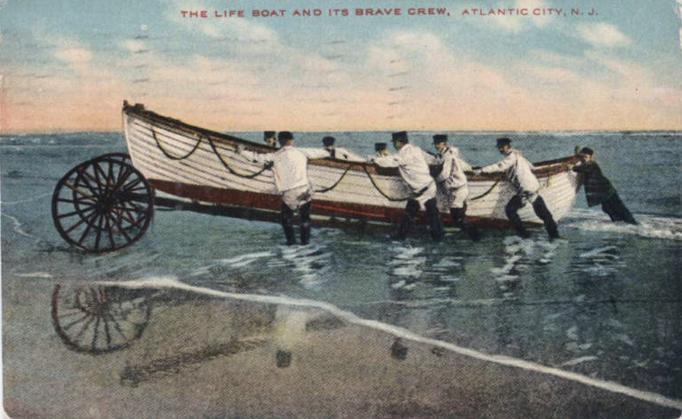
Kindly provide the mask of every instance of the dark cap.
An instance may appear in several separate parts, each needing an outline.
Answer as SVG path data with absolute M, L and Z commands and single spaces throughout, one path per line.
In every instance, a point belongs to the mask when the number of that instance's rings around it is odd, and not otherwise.
M 407 133 L 406 131 L 400 131 L 398 132 L 394 132 L 392 135 L 392 142 L 396 142 L 409 143 Z
M 375 143 L 374 146 L 375 151 L 378 152 L 383 151 L 387 149 L 387 143 L 380 142 L 382 143 Z
M 506 137 L 504 137 L 496 139 L 497 147 L 499 147 L 512 144 L 510 139 Z
M 584 154 L 592 156 L 594 153 L 594 152 L 591 148 L 587 147 L 583 147 L 579 152 L 579 154 Z
M 288 131 L 280 131 L 278 134 L 278 140 L 281 146 L 282 145 L 283 145 L 290 140 L 293 140 L 294 138 L 292 133 Z
M 275 131 L 264 131 L 264 141 L 265 139 L 274 138 L 276 134 L 276 132 Z
M 324 138 L 323 136 L 322 142 L 325 147 L 332 146 L 333 146 L 335 142 L 335 138 L 331 136 L 325 136 Z
M 437 134 L 433 136 L 433 143 L 436 144 L 443 143 L 447 142 L 448 138 L 448 136 L 444 134 Z

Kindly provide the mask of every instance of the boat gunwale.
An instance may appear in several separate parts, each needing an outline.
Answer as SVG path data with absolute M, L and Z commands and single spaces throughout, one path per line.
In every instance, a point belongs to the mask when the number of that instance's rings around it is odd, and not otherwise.
M 196 126 L 177 119 L 158 114 L 145 108 L 143 104 L 131 105 L 124 101 L 122 112 L 127 115 L 133 115 L 153 125 L 163 125 L 164 128 L 182 135 L 196 136 L 196 134 L 202 134 L 209 137 L 211 141 L 215 140 L 222 145 L 236 143 L 246 146 L 247 150 L 263 153 L 270 153 L 278 149 L 227 134 Z M 385 176 L 399 176 L 398 168 L 383 168 L 369 162 L 353 162 L 337 159 L 312 159 L 311 165 L 355 171 L 366 171 L 370 174 Z M 535 167 L 533 172 L 541 177 L 547 177 L 570 170 L 568 166 L 578 160 L 575 155 L 532 163 Z M 475 174 L 471 171 L 466 171 L 468 181 L 476 181 L 480 182 L 505 180 L 504 173 Z

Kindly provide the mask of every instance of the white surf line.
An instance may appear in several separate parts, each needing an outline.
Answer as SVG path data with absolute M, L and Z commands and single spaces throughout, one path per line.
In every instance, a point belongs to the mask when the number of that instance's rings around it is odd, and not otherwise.
M 40 199 L 44 197 L 54 195 L 52 194 L 54 193 L 51 192 L 47 193 L 41 194 L 32 198 L 22 200 L 6 202 L 2 201 L 0 201 L 0 205 L 5 205 L 5 206 L 9 205 L 13 205 L 22 203 L 34 201 Z
M 21 227 L 22 225 L 20 221 L 16 218 L 10 215 L 0 211 L 0 215 L 5 216 L 9 218 L 13 221 L 14 225 L 14 231 L 23 236 L 30 238 L 35 237 L 24 231 Z
M 633 398 L 682 411 L 682 401 L 669 398 L 656 393 L 631 388 L 618 383 L 588 377 L 580 374 L 542 365 L 534 362 L 518 359 L 502 355 L 491 355 L 438 340 L 421 336 L 406 329 L 377 321 L 361 318 L 354 314 L 343 310 L 329 303 L 306 299 L 296 299 L 283 296 L 273 296 L 253 294 L 232 293 L 186 284 L 172 278 L 165 277 L 148 280 L 134 280 L 121 282 L 107 281 L 97 281 L 98 285 L 132 288 L 170 288 L 219 297 L 263 303 L 284 305 L 296 307 L 316 308 L 330 313 L 352 324 L 367 327 L 409 340 L 443 348 L 465 356 L 480 360 L 554 376 L 562 378 L 604 390 L 625 395 Z
M 50 278 L 54 277 L 49 273 L 45 272 L 34 272 L 30 273 L 19 273 L 13 274 L 18 277 L 39 278 Z

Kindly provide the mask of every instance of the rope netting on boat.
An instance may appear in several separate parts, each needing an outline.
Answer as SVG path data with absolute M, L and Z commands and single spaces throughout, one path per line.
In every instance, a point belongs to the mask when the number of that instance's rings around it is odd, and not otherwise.
M 172 160 L 177 161 L 185 160 L 193 155 L 198 149 L 204 138 L 206 139 L 213 152 L 221 163 L 230 173 L 242 178 L 252 179 L 258 176 L 267 170 L 271 169 L 271 165 L 266 165 L 260 170 L 256 172 L 248 174 L 244 174 L 237 171 L 232 167 L 220 153 L 214 141 L 209 137 L 199 136 L 196 143 L 189 152 L 181 156 L 176 156 L 166 150 L 159 140 L 153 127 L 152 126 L 151 132 L 157 146 L 164 156 Z M 390 196 L 381 189 L 371 175 L 365 166 L 361 165 L 374 188 L 383 196 L 390 201 L 394 202 L 407 200 L 410 197 L 400 198 L 395 198 Z M 326 193 L 336 188 L 346 176 L 354 164 L 349 164 L 337 181 L 330 186 L 314 191 L 316 193 Z
M 159 150 L 168 158 L 175 161 L 185 160 L 194 154 L 198 149 L 204 138 L 206 139 L 213 152 L 224 167 L 232 174 L 241 178 L 252 179 L 271 169 L 272 166 L 267 164 L 260 170 L 256 172 L 247 174 L 236 171 L 220 153 L 214 141 L 208 135 L 207 137 L 199 136 L 196 143 L 189 152 L 181 156 L 176 156 L 166 150 L 159 140 L 154 129 L 155 128 L 151 128 L 152 137 L 153 137 Z M 391 202 L 401 202 L 409 200 L 411 196 L 401 197 L 392 197 L 382 189 L 364 164 L 356 164 L 361 166 L 374 188 L 386 199 Z M 351 163 L 346 168 L 339 178 L 331 186 L 313 191 L 316 193 L 325 193 L 335 189 L 342 181 L 355 164 Z M 468 200 L 472 201 L 479 200 L 490 194 L 498 185 L 501 180 L 496 180 L 490 188 L 483 193 Z M 544 186 L 545 188 L 549 186 L 549 178 Z
M 248 174 L 242 174 L 232 168 L 219 152 L 216 145 L 210 137 L 206 137 L 207 140 L 213 152 L 221 163 L 230 173 L 242 178 L 252 179 L 271 168 L 266 165 L 260 171 Z M 199 136 L 195 145 L 188 153 L 183 156 L 174 156 L 166 150 L 163 147 L 157 137 L 153 127 L 151 129 L 152 135 L 160 151 L 169 159 L 177 161 L 189 158 L 199 147 L 204 137 Z

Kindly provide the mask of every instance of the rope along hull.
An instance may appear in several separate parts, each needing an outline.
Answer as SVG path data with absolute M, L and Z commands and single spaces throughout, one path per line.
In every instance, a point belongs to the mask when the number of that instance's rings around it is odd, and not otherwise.
M 275 211 L 279 210 L 279 197 L 274 187 L 272 171 L 248 160 L 236 153 L 237 145 L 256 152 L 273 152 L 272 148 L 235 137 L 194 126 L 146 110 L 141 105 L 123 106 L 123 122 L 125 138 L 133 164 L 150 182 L 155 189 L 177 197 L 198 203 L 245 209 L 232 213 L 237 217 L 249 210 Z M 383 223 L 392 223 L 399 219 L 409 194 L 396 169 L 382 169 L 370 164 L 325 159 L 310 161 L 308 168 L 309 177 L 316 192 L 313 197 L 313 215 L 336 218 Z M 507 225 L 504 207 L 513 195 L 512 186 L 498 175 L 475 176 L 468 173 L 470 196 L 466 217 L 475 223 L 501 227 Z M 570 157 L 536 164 L 536 174 L 542 186 L 540 193 L 557 221 L 570 211 L 576 197 L 576 180 L 568 166 L 574 159 Z M 527 206 L 518 212 L 525 223 L 540 224 L 531 207 Z M 443 197 L 439 195 L 439 206 L 446 224 L 450 223 Z

